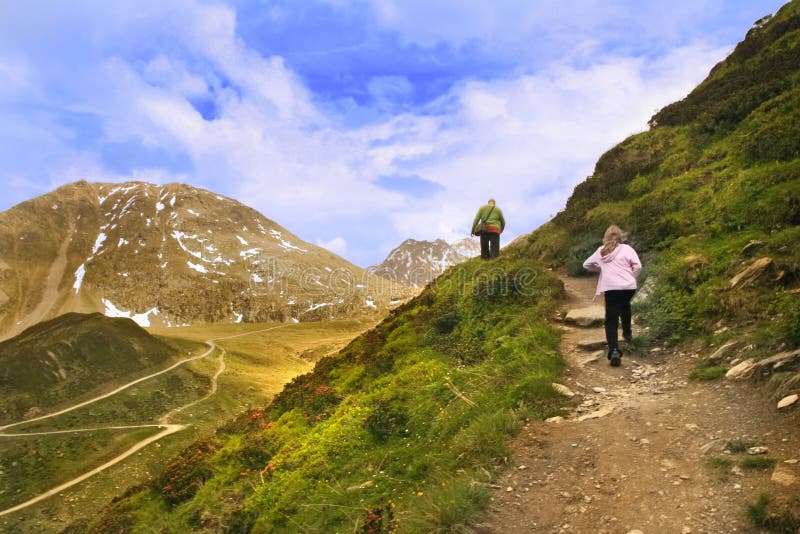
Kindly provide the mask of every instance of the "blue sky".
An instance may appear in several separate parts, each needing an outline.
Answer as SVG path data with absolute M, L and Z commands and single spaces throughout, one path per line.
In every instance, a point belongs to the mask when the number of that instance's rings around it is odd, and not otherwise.
M 0 210 L 75 180 L 185 182 L 239 199 L 308 241 L 327 247 L 362 266 L 380 262 L 389 250 L 407 238 L 453 240 L 467 236 L 474 212 L 488 197 L 495 197 L 509 221 L 503 242 L 534 229 L 562 208 L 573 187 L 590 174 L 599 155 L 634 132 L 642 131 L 653 112 L 688 93 L 732 49 L 757 19 L 779 9 L 781 1 L 663 0 L 427 0 L 91 1 L 58 2 L 32 0 L 0 3 Z

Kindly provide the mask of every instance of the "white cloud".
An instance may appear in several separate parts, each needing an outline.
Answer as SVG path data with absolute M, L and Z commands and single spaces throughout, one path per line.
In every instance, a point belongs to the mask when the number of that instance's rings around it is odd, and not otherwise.
M 388 117 L 379 123 L 353 129 L 342 126 L 281 57 L 267 56 L 250 47 L 236 33 L 236 12 L 226 5 L 183 1 L 177 4 L 148 2 L 140 14 L 131 6 L 94 15 L 115 24 L 94 23 L 102 43 L 133 36 L 147 20 L 146 28 L 167 28 L 171 45 L 147 60 L 111 54 L 75 73 L 74 99 L 65 108 L 101 118 L 103 142 L 134 139 L 146 145 L 189 155 L 193 169 L 190 174 L 143 168 L 121 175 L 105 169 L 97 153 L 70 146 L 67 131 L 46 114 L 18 114 L 13 122 L 16 137 L 43 148 L 49 156 L 48 178 L 59 183 L 80 179 L 101 180 L 143 179 L 156 182 L 188 181 L 240 199 L 304 238 L 364 264 L 380 262 L 374 251 L 389 249 L 407 237 L 452 240 L 467 235 L 476 209 L 490 196 L 496 197 L 510 224 L 504 241 L 529 231 L 562 208 L 573 186 L 588 175 L 600 154 L 635 131 L 641 131 L 656 109 L 685 95 L 724 54 L 724 50 L 703 42 L 673 50 L 657 58 L 624 54 L 597 56 L 577 67 L 571 56 L 597 49 L 590 32 L 621 9 L 621 3 L 585 2 L 582 18 L 553 14 L 538 4 L 521 9 L 518 2 L 482 3 L 373 1 L 375 12 L 382 25 L 400 31 L 404 39 L 424 43 L 444 39 L 463 44 L 477 37 L 511 43 L 511 48 L 537 45 L 511 41 L 545 25 L 551 33 L 580 25 L 580 36 L 565 30 L 563 39 L 572 39 L 566 58 L 536 70 L 524 69 L 492 79 L 461 80 L 429 107 Z M 373 185 L 378 176 L 418 176 L 445 188 L 430 198 L 414 200 Z M 380 104 L 416 90 L 407 76 L 375 76 L 367 89 Z M 0 76 L 9 76 L 15 89 L 35 85 L 34 64 L 0 59 Z M 320 239 L 323 229 L 344 221 L 367 230 L 357 239 L 345 232 L 331 240 Z M 189 101 L 200 96 L 214 103 L 215 120 L 205 120 Z M 393 233 L 374 223 L 378 218 L 391 220 Z M 694 7 L 679 16 L 693 17 Z M 339 7 L 345 0 L 330 0 Z
M 326 249 L 338 255 L 342 255 L 346 254 L 347 250 L 347 243 L 345 239 L 339 236 L 327 241 L 319 240 L 316 241 L 316 245 Z

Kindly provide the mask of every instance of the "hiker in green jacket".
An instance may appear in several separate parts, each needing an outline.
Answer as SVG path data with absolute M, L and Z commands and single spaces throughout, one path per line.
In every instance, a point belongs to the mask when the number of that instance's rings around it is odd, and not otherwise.
M 500 235 L 504 229 L 505 225 L 505 221 L 501 209 L 497 207 L 494 199 L 489 199 L 486 205 L 482 206 L 478 211 L 474 219 L 471 234 L 480 236 L 481 250 L 481 259 L 487 259 L 494 258 L 499 255 L 500 239 Z

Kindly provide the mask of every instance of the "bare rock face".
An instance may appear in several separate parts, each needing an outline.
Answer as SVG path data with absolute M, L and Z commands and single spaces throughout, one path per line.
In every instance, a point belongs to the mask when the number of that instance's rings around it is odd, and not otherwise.
M 0 304 L 0 340 L 36 323 L 68 311 L 101 312 L 111 316 L 129 316 L 141 325 L 160 324 L 174 326 L 199 322 L 308 321 L 377 313 L 411 294 L 406 288 L 377 277 L 326 250 L 306 242 L 258 212 L 234 200 L 200 189 L 177 183 L 160 186 L 139 182 L 116 184 L 78 182 L 20 204 L 0 214 L 0 292 L 6 296 Z
M 409 239 L 391 251 L 383 262 L 368 268 L 370 272 L 394 282 L 405 285 L 418 288 L 423 287 L 440 275 L 449 267 L 465 261 L 480 254 L 480 246 L 477 240 L 468 238 L 452 243 L 448 243 L 441 239 L 434 241 L 421 241 Z

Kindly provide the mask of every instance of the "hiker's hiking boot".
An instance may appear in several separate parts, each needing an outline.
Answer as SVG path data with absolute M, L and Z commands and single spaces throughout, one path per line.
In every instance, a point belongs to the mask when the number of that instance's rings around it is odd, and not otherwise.
M 610 361 L 610 365 L 614 367 L 620 367 L 622 354 L 619 349 L 615 348 L 609 352 L 608 357 Z

